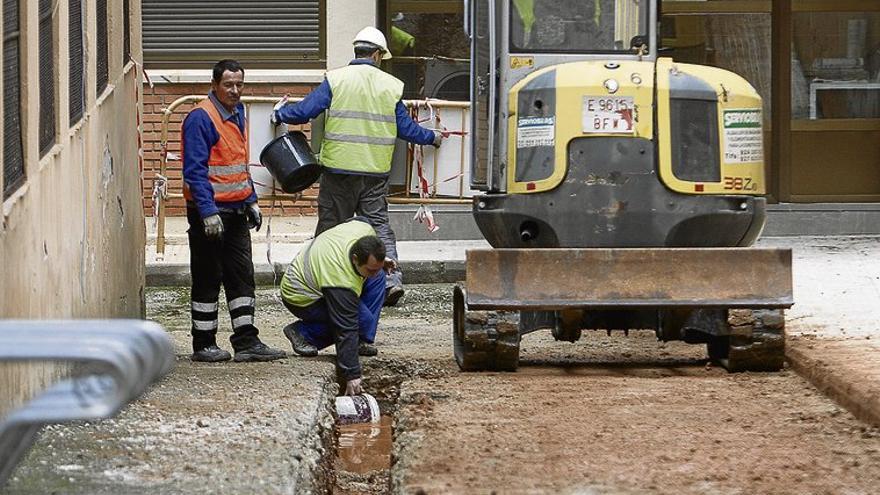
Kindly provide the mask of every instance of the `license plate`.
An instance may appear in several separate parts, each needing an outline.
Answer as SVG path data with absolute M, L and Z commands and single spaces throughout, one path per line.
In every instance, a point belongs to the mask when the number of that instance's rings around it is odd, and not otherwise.
M 633 97 L 593 96 L 583 96 L 582 125 L 584 133 L 605 133 L 630 134 L 635 132 L 635 109 Z

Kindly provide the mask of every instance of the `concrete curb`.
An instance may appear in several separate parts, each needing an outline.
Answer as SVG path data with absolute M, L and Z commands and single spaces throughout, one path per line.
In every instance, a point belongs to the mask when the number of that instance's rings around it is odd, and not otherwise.
M 880 369 L 875 364 L 880 361 L 880 343 L 863 339 L 838 340 L 822 339 L 788 339 L 786 351 L 786 357 L 792 368 L 819 390 L 846 409 L 859 419 L 875 426 L 880 426 Z
M 405 279 L 405 283 L 417 284 L 428 283 L 451 283 L 460 281 L 465 279 L 465 262 L 457 259 L 447 261 L 404 261 L 400 263 Z M 147 287 L 188 287 L 191 282 L 189 263 L 156 263 L 147 265 L 145 275 Z M 255 283 L 259 286 L 271 286 L 279 284 L 287 265 L 282 263 L 275 263 L 271 266 L 267 263 L 255 264 Z
M 298 442 L 301 447 L 297 467 L 291 477 L 290 493 L 321 493 L 323 489 L 332 483 L 333 459 L 335 437 L 334 432 L 334 421 L 335 401 L 337 386 L 331 379 L 325 382 L 317 402 L 317 407 L 309 418 L 307 426 L 299 430 L 302 434 Z

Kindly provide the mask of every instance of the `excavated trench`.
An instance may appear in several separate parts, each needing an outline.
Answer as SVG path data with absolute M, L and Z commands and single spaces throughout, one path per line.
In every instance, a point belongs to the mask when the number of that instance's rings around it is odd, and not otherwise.
M 402 384 L 413 379 L 432 378 L 448 375 L 454 365 L 446 347 L 448 336 L 447 332 L 424 339 L 414 328 L 425 325 L 433 327 L 439 324 L 446 331 L 451 304 L 451 286 L 447 284 L 411 285 L 402 305 L 384 309 L 377 341 L 380 350 L 379 357 L 362 358 L 365 390 L 376 398 L 380 406 L 382 421 L 377 425 L 335 425 L 329 442 L 332 446 L 325 457 L 328 493 L 341 494 L 382 494 L 391 492 L 391 468 L 397 462 L 394 441 Z M 404 352 L 397 347 L 406 340 Z M 422 355 L 417 359 L 410 358 L 414 353 Z M 442 362 L 437 362 L 438 355 L 442 357 Z
M 430 378 L 448 374 L 454 366 L 448 347 L 448 317 L 451 306 L 451 285 L 411 285 L 402 305 L 383 310 L 378 339 L 379 356 L 362 358 L 365 390 L 376 398 L 380 405 L 383 421 L 377 425 L 339 426 L 334 423 L 336 387 L 325 380 L 332 379 L 333 349 L 317 358 L 290 357 L 286 360 L 267 364 L 210 366 L 191 365 L 184 357 L 179 371 L 191 370 L 195 377 L 181 375 L 180 379 L 204 381 L 219 389 L 203 396 L 218 400 L 233 410 L 229 415 L 248 419 L 243 431 L 263 422 L 259 415 L 291 414 L 295 420 L 300 414 L 308 418 L 307 425 L 297 424 L 291 429 L 280 428 L 277 435 L 292 447 L 292 458 L 281 462 L 293 469 L 292 482 L 297 491 L 346 494 L 377 494 L 391 492 L 391 468 L 393 464 L 395 418 L 402 384 L 413 379 Z M 186 289 L 152 289 L 148 295 L 150 316 L 165 326 L 178 341 L 179 351 L 185 357 L 189 346 L 188 294 Z M 257 293 L 260 316 L 261 338 L 274 347 L 288 348 L 289 344 L 279 330 L 289 323 L 291 316 L 277 301 L 277 288 L 260 288 Z M 248 397 L 255 404 L 242 406 L 241 402 L 225 400 L 220 392 L 226 393 L 232 381 L 242 381 L 252 390 L 260 391 Z M 186 388 L 175 387 L 175 403 L 187 403 L 189 394 Z M 212 414 L 217 406 L 212 403 L 197 407 L 197 414 Z M 271 394 L 274 404 L 263 405 L 262 394 Z M 223 346 L 227 345 L 228 332 L 217 336 Z M 302 408 L 284 406 L 292 400 L 297 404 L 307 404 Z M 303 440 L 296 431 L 303 428 L 308 441 Z M 214 377 L 215 370 L 226 372 L 223 378 Z M 284 491 L 285 481 L 274 485 L 280 491 Z M 283 474 L 286 469 L 273 469 L 272 473 Z M 222 296 L 220 313 L 226 312 Z M 425 333 L 422 328 L 443 330 Z M 205 427 L 193 431 L 208 432 L 211 428 Z M 203 402 L 202 394 L 195 398 Z M 318 402 L 309 404 L 312 397 Z
M 336 423 L 331 434 L 333 448 L 327 452 L 326 466 L 329 472 L 327 492 L 337 495 L 364 495 L 390 493 L 390 472 L 392 464 L 392 452 L 395 417 L 397 412 L 400 386 L 407 376 L 412 377 L 412 372 L 422 367 L 404 363 L 397 363 L 379 358 L 374 358 L 363 363 L 365 379 L 365 389 L 375 397 L 380 406 L 381 416 L 379 423 L 343 424 Z

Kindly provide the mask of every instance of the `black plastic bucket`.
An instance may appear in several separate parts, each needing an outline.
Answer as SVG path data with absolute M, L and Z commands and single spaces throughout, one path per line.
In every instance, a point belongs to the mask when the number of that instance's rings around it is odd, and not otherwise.
M 294 131 L 276 138 L 266 145 L 260 154 L 260 161 L 270 172 L 276 181 L 280 184 L 283 191 L 287 193 L 294 193 L 299 192 L 309 187 L 316 182 L 321 173 L 321 168 L 312 152 L 306 137 L 302 132 Z

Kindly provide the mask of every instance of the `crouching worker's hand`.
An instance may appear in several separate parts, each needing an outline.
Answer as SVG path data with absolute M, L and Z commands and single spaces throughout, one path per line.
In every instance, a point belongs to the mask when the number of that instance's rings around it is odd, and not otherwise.
M 397 261 L 391 258 L 386 257 L 384 261 L 384 265 L 383 267 L 386 273 L 392 273 L 396 271 L 398 267 Z
M 363 393 L 362 382 L 362 378 L 358 378 L 347 381 L 345 394 L 350 396 L 359 395 Z

